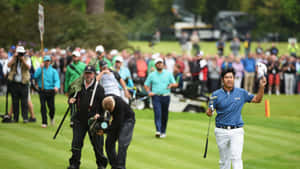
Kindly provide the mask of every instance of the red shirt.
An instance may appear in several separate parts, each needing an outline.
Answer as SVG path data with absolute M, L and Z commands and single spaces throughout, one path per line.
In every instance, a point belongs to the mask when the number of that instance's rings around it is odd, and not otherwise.
M 138 77 L 146 77 L 147 73 L 147 64 L 145 60 L 140 59 L 136 61 L 137 71 Z

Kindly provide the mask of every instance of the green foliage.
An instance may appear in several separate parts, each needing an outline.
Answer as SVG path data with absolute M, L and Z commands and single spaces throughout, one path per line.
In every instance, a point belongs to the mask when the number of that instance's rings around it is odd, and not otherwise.
M 44 3 L 45 13 L 45 28 L 44 41 L 45 47 L 53 47 L 60 46 L 64 47 L 71 46 L 77 46 L 89 48 L 94 48 L 96 45 L 103 44 L 107 50 L 114 48 L 121 49 L 128 47 L 127 39 L 125 35 L 125 30 L 117 21 L 117 15 L 112 12 L 107 12 L 103 14 L 91 15 L 87 15 L 75 9 L 71 6 L 55 3 Z M 9 10 L 0 11 L 0 19 L 7 21 L 0 25 L 0 45 L 3 46 L 15 44 L 20 40 L 26 41 L 29 46 L 26 47 L 32 47 L 39 48 L 40 40 L 39 32 L 37 24 L 38 20 L 37 10 L 38 6 L 38 2 L 25 4 L 19 11 L 14 11 L 11 6 L 5 6 L 5 3 L 0 3 L 0 7 L 4 7 Z
M 195 0 L 191 1 L 185 1 L 184 6 L 186 9 L 187 10 L 197 15 L 200 15 L 204 13 L 205 9 L 206 0 Z
M 298 23 L 300 18 L 300 5 L 299 1 L 295 0 L 288 1 L 280 0 L 253 0 L 247 3 L 243 2 L 242 5 L 248 5 L 251 7 L 249 8 L 242 7 L 247 10 L 245 11 L 254 15 L 257 21 L 257 27 L 255 31 L 258 35 L 267 32 L 277 32 L 281 34 L 285 39 L 289 37 L 294 36 L 300 38 L 298 31 L 300 27 Z
M 128 39 L 141 40 L 149 40 L 154 32 L 158 29 L 169 29 L 174 22 L 174 18 L 175 18 L 171 12 L 171 7 L 174 0 L 153 0 L 149 1 L 135 0 L 114 0 L 110 1 L 106 1 L 106 10 L 115 11 L 122 16 L 120 19 L 121 24 L 125 27 L 128 35 Z
M 52 12 L 46 16 L 51 22 L 46 20 L 47 24 L 45 37 L 48 41 L 44 42 L 51 46 L 59 44 L 68 45 L 75 43 L 83 43 L 87 45 L 93 44 L 97 42 L 90 43 L 94 38 L 89 32 L 100 34 L 94 30 L 97 29 L 106 32 L 99 23 L 105 24 L 105 22 L 96 20 L 98 24 L 89 23 L 95 20 L 85 15 L 86 7 L 86 0 L 53 0 L 49 1 L 43 0 L 1 0 L 0 5 L 1 9 L 0 14 L 0 18 L 2 22 L 0 26 L 0 45 L 12 44 L 21 39 L 28 40 L 28 38 L 39 47 L 39 36 L 35 36 L 37 28 L 36 4 L 40 2 L 46 5 L 46 9 Z M 234 0 L 179 0 L 185 7 L 189 11 L 199 15 L 200 14 L 203 20 L 209 24 L 213 24 L 216 14 L 222 10 L 230 10 L 247 12 L 255 16 L 257 27 L 253 30 L 252 35 L 259 37 L 265 35 L 269 32 L 273 33 L 277 32 L 285 38 L 292 36 L 300 38 L 300 34 L 298 30 L 300 29 L 300 4 L 299 0 L 242 0 L 238 1 Z M 171 10 L 174 0 L 105 0 L 105 11 L 110 11 L 114 13 L 104 14 L 108 18 L 120 23 L 112 23 L 122 31 L 114 31 L 109 28 L 109 32 L 113 31 L 117 36 L 121 32 L 122 36 L 127 34 L 129 38 L 137 40 L 142 39 L 149 39 L 156 29 L 165 30 L 166 33 L 170 33 L 175 20 Z M 84 42 L 79 42 L 78 38 L 87 39 L 82 35 L 88 33 L 89 39 Z M 26 24 L 26 28 L 21 26 L 15 27 L 20 24 Z M 162 39 L 166 34 L 162 33 Z M 72 29 L 68 28 L 71 24 Z M 61 23 L 58 26 L 57 22 Z M 107 43 L 112 45 L 112 42 Z
M 129 19 L 131 19 L 137 17 L 137 16 L 142 14 L 146 11 L 150 11 L 148 10 L 151 9 L 151 1 L 137 0 L 112 0 L 107 3 L 109 3 L 108 6 L 109 7 L 114 10 L 115 10 L 120 14 L 125 16 Z
M 126 24 L 129 26 L 127 27 L 129 34 L 129 39 L 134 39 L 138 40 L 145 39 L 145 36 L 150 35 L 155 31 L 155 23 L 156 19 L 154 15 L 152 13 L 148 13 L 141 16 L 139 16 L 131 20 L 129 20 Z

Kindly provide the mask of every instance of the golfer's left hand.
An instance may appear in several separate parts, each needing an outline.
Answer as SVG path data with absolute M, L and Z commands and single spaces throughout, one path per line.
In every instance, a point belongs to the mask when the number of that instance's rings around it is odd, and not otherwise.
M 260 80 L 260 87 L 265 87 L 265 86 L 267 82 L 266 83 L 266 78 L 264 77 L 263 76 Z
M 54 88 L 55 93 L 58 93 L 58 89 L 59 88 L 55 87 Z

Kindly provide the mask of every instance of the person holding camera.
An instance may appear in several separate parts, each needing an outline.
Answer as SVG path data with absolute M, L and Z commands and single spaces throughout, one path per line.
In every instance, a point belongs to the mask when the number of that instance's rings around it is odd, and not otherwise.
M 53 125 L 54 125 L 55 105 L 55 93 L 57 93 L 59 88 L 60 88 L 60 81 L 58 72 L 52 67 L 51 62 L 51 58 L 49 55 L 45 55 L 43 59 L 43 63 L 41 64 L 40 68 L 38 68 L 34 74 L 34 78 L 35 78 L 38 84 L 39 90 L 39 95 L 41 106 L 42 126 L 40 127 L 45 128 L 47 127 L 47 116 L 46 101 L 48 106 L 51 123 Z
M 98 169 L 102 169 L 106 168 L 107 164 L 107 160 L 103 153 L 104 136 L 99 135 L 95 134 L 90 131 L 89 128 L 88 120 L 98 114 L 98 117 L 103 114 L 103 110 L 101 104 L 104 97 L 104 88 L 100 85 L 96 85 L 95 72 L 95 68 L 89 65 L 85 67 L 84 74 L 84 79 L 82 83 L 82 87 L 80 91 L 74 94 L 74 93 L 70 95 L 69 104 L 75 104 L 75 112 L 73 116 L 73 132 L 72 147 L 71 152 L 72 150 L 72 155 L 69 161 L 70 165 L 67 169 L 79 169 L 80 164 L 81 152 L 83 146 L 83 142 L 87 132 L 88 134 L 95 153 L 96 158 L 96 162 L 98 166 Z M 94 97 L 92 95 L 95 88 L 95 92 Z M 93 104 L 90 106 L 91 102 Z
M 113 169 L 126 169 L 126 160 L 127 150 L 130 143 L 132 139 L 133 131 L 135 123 L 135 113 L 125 101 L 120 97 L 111 95 L 104 98 L 102 104 L 104 111 L 110 112 L 111 117 L 112 121 L 107 131 L 107 136 L 105 146 L 109 162 Z M 118 140 L 118 154 L 116 151 L 116 143 Z M 100 117 L 98 114 L 96 118 Z M 98 133 L 103 134 L 101 131 Z
M 15 122 L 18 122 L 19 118 L 19 103 L 21 100 L 21 105 L 23 121 L 25 123 L 29 122 L 28 121 L 28 87 L 30 79 L 30 73 L 29 71 L 31 66 L 31 62 L 29 58 L 24 56 L 26 52 L 23 46 L 19 46 L 16 48 L 16 52 L 10 60 L 7 65 L 10 69 L 10 71 L 8 74 L 8 81 L 10 82 L 8 86 L 14 90 L 11 90 L 12 100 L 14 119 Z

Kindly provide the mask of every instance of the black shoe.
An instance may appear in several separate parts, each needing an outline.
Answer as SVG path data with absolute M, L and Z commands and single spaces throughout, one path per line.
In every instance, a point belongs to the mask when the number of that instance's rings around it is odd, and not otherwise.
M 29 120 L 29 122 L 36 122 L 36 118 L 34 118 L 30 117 Z
M 67 169 L 78 169 L 80 168 L 74 165 L 70 165 Z
M 3 117 L 2 123 L 9 123 L 13 122 L 12 118 L 10 116 L 6 115 Z
M 74 122 L 72 121 L 70 121 L 70 127 L 73 128 L 74 124 Z

